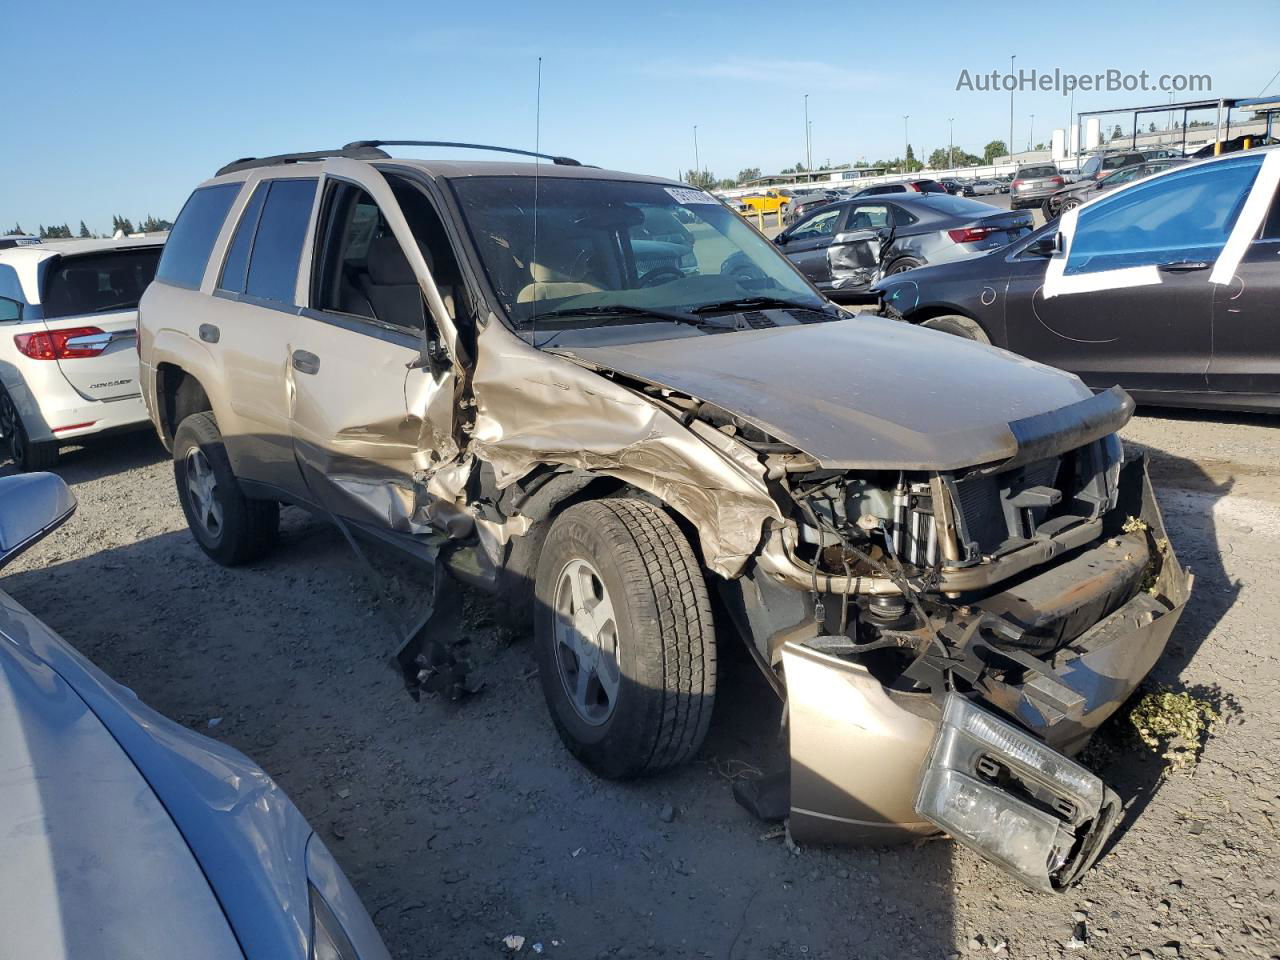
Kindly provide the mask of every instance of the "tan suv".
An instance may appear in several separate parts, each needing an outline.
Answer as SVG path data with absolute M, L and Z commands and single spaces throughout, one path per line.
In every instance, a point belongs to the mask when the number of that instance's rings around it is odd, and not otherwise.
M 180 214 L 139 314 L 142 381 L 154 424 L 173 451 L 178 492 L 196 540 L 218 562 L 252 561 L 274 542 L 279 503 L 298 504 L 420 556 L 437 556 L 455 577 L 496 590 L 509 617 L 531 621 L 543 689 L 558 731 L 573 754 L 607 777 L 643 775 L 690 758 L 704 738 L 716 693 L 716 645 L 741 638 L 789 709 L 791 832 L 801 839 L 899 839 L 943 829 L 1041 890 L 1067 885 L 1094 861 L 1119 814 L 1116 797 L 1072 759 L 1159 658 L 1190 588 L 1167 542 L 1141 460 L 1123 463 L 1116 435 L 1133 406 L 1119 388 L 1095 396 L 1076 377 L 973 342 L 833 307 L 757 231 L 709 194 L 680 183 L 582 166 L 564 157 L 490 163 L 393 159 L 371 140 L 338 150 L 234 162 L 196 190 Z

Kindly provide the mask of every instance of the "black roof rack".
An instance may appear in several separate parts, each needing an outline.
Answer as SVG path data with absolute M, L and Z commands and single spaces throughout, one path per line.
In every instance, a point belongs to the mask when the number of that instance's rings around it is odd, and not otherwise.
M 348 143 L 343 150 L 374 149 L 386 146 L 412 146 L 443 147 L 489 151 L 538 158 L 548 160 L 557 165 L 574 166 L 583 166 L 579 161 L 570 157 L 551 155 L 520 149 L 488 145 L 459 142 L 420 140 L 365 140 Z
M 389 158 L 389 154 L 374 147 L 361 144 L 354 144 L 338 149 L 322 150 L 281 154 L 265 157 L 250 157 L 238 159 L 219 168 L 215 177 L 242 170 L 341 157 L 368 160 Z

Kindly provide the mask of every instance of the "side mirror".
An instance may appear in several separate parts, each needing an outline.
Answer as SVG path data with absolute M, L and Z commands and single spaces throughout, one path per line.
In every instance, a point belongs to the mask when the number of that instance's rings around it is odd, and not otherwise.
M 68 519 L 76 508 L 76 499 L 64 481 L 55 474 L 37 472 L 0 478 L 0 568 Z
M 773 243 L 778 246 L 783 246 L 789 238 L 787 231 L 783 231 L 772 238 Z
M 1038 237 L 1025 248 L 1024 252 L 1036 256 L 1051 257 L 1060 250 L 1060 233 L 1055 231 L 1050 233 L 1045 233 Z
M 21 319 L 24 305 L 19 301 L 6 297 L 0 297 L 0 323 L 15 322 Z

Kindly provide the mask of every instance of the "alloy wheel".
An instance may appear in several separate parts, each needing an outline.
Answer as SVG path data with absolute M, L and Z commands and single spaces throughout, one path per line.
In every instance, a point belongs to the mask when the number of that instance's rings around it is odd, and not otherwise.
M 611 597 L 598 570 L 587 560 L 574 559 L 565 566 L 557 580 L 554 625 L 555 658 L 561 683 L 575 711 L 583 721 L 594 726 L 604 724 L 612 715 L 616 706 L 620 684 L 619 639 L 617 621 Z
M 190 448 L 185 458 L 186 489 L 192 514 L 211 537 L 216 538 L 221 534 L 223 527 L 223 516 L 222 507 L 218 499 L 216 476 L 204 452 L 198 446 Z

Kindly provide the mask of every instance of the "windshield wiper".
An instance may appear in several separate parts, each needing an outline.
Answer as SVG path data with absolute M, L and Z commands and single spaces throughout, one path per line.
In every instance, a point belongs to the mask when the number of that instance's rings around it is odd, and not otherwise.
M 817 306 L 803 302 L 767 296 L 756 296 L 732 299 L 706 304 L 693 308 L 691 312 L 696 315 L 754 309 L 784 308 L 801 309 L 818 312 L 823 312 L 821 305 Z
M 522 327 L 532 327 L 546 320 L 579 317 L 585 318 L 600 317 L 649 318 L 696 326 L 702 326 L 707 322 L 694 314 L 627 304 L 607 304 L 603 305 L 576 307 L 565 307 L 545 312 L 540 312 L 522 321 Z

